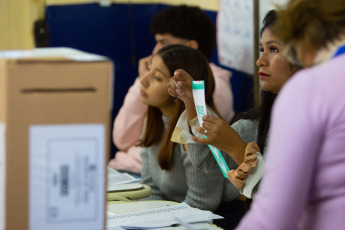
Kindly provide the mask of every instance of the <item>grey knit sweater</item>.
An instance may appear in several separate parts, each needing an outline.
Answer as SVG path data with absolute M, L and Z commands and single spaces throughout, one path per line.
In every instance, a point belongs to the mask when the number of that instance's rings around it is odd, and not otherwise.
M 193 165 L 209 175 L 222 175 L 221 169 L 219 167 L 215 159 L 206 144 L 187 144 L 187 149 L 188 155 Z M 256 142 L 257 136 L 257 128 L 258 122 L 256 121 L 246 119 L 242 119 L 233 124 L 232 127 L 246 143 L 252 142 Z M 226 178 L 223 177 L 224 182 L 224 186 L 223 201 L 231 201 L 240 194 L 239 190 Z M 234 160 L 226 153 L 221 151 L 223 157 L 228 165 L 229 169 L 236 169 L 238 166 Z
M 162 170 L 159 165 L 157 156 L 161 145 L 161 143 L 141 149 L 142 167 L 142 183 L 149 185 L 152 189 L 152 195 L 146 199 L 155 200 L 168 200 L 178 202 L 185 202 L 191 206 L 205 210 L 215 211 L 219 205 L 224 199 L 223 196 L 225 189 L 225 181 L 222 174 L 208 174 L 193 166 L 186 152 L 181 144 L 175 144 L 173 155 L 173 167 L 169 170 Z M 167 118 L 163 117 L 166 127 L 169 122 Z M 238 196 L 239 191 L 236 191 Z

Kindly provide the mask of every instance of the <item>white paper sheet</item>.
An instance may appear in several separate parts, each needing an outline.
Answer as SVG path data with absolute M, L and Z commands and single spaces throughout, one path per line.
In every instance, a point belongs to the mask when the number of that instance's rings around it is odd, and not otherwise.
M 123 184 L 136 182 L 139 181 L 141 180 L 136 178 L 127 173 L 122 173 L 110 168 L 107 168 L 108 176 L 108 186 Z
M 5 228 L 5 180 L 6 176 L 5 153 L 6 150 L 5 145 L 5 125 L 4 123 L 0 123 L 0 230 L 4 230 Z
M 118 226 L 111 226 L 113 227 L 108 227 L 105 229 L 110 230 L 125 230 L 125 229 Z
M 125 230 L 125 229 L 119 226 L 107 226 L 107 228 L 105 229 L 110 230 Z M 108 218 L 115 215 L 116 214 L 110 213 L 112 212 L 107 212 L 107 218 Z
M 253 0 L 222 0 L 220 4 L 220 8 L 217 19 L 217 32 L 219 62 L 223 65 L 250 74 L 254 74 L 254 31 Z
M 74 49 L 65 47 L 60 47 L 58 48 L 38 48 L 30 50 L 16 50 L 4 51 L 0 52 L 0 58 L 12 59 L 25 58 L 42 58 L 63 57 L 71 60 L 83 62 L 102 61 L 107 60 L 107 58 L 103 56 L 98 55 L 84 52 L 79 50 Z
M 143 185 L 139 183 L 128 183 L 126 184 L 109 185 L 107 187 L 107 192 L 121 192 L 134 190 L 143 189 Z
M 127 229 L 145 229 L 171 226 L 179 223 L 173 217 L 178 217 L 189 223 L 204 222 L 209 222 L 213 219 L 222 219 L 222 216 L 216 215 L 209 211 L 205 211 L 195 208 L 191 207 L 185 203 L 181 203 L 181 204 L 159 208 L 156 208 L 143 211 L 115 215 L 111 215 L 107 217 L 107 227 L 116 226 L 120 226 Z
M 29 162 L 30 166 L 29 205 L 30 214 L 29 219 L 29 225 L 31 230 L 36 229 L 55 230 L 60 229 L 103 229 L 105 190 L 104 192 L 105 176 L 105 127 L 101 124 L 87 124 L 85 125 L 35 125 L 30 127 L 29 132 Z

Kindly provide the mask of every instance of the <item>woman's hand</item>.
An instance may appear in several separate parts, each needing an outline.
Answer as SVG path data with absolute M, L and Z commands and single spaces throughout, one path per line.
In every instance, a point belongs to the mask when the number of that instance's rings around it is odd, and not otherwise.
M 174 72 L 174 75 L 170 80 L 168 84 L 168 91 L 170 95 L 176 97 L 180 99 L 185 103 L 187 102 L 193 101 L 192 87 L 192 83 L 193 79 L 188 73 L 181 69 L 179 69 Z
M 241 164 L 244 159 L 246 144 L 237 133 L 227 122 L 220 118 L 210 115 L 206 115 L 202 117 L 203 121 L 202 127 L 196 127 L 196 131 L 203 135 L 208 136 L 205 138 L 198 138 L 194 136 L 191 137 L 192 140 L 198 143 L 211 145 L 225 152 L 232 158 L 236 161 L 237 164 Z
M 192 83 L 193 79 L 188 73 L 181 69 L 179 69 L 174 72 L 174 75 L 170 80 L 168 84 L 168 92 L 171 96 L 176 97 L 180 99 L 184 102 L 187 113 L 188 120 L 191 120 L 197 116 L 197 115 L 194 102 L 192 90 Z
M 151 55 L 140 59 L 139 62 L 138 70 L 139 78 L 145 74 L 147 72 L 150 65 L 151 61 L 153 57 L 153 55 Z

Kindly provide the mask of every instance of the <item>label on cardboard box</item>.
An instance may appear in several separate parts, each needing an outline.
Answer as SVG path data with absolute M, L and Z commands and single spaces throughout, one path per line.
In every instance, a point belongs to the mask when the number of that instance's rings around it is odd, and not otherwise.
M 87 124 L 85 125 L 34 125 L 30 127 L 29 134 L 29 163 L 30 167 L 29 182 L 29 215 L 30 229 L 43 229 L 47 230 L 66 229 L 104 229 L 105 181 L 105 127 L 101 124 Z
M 5 173 L 6 173 L 5 166 L 5 125 L 4 123 L 0 123 L 0 230 L 4 230 L 5 228 L 5 180 L 6 176 Z

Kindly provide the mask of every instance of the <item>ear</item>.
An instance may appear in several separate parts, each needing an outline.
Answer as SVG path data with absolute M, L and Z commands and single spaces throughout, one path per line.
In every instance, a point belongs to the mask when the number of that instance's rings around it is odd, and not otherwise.
M 195 40 L 189 40 L 186 45 L 192 48 L 197 49 L 198 49 L 199 45 L 197 41 Z

